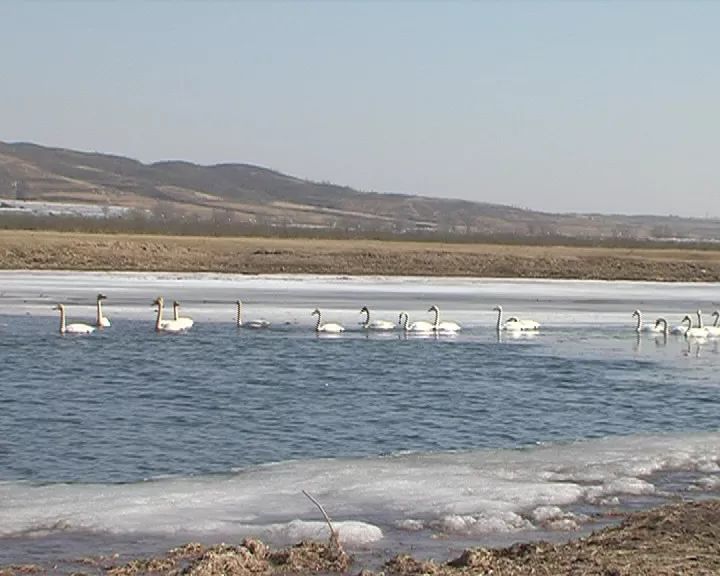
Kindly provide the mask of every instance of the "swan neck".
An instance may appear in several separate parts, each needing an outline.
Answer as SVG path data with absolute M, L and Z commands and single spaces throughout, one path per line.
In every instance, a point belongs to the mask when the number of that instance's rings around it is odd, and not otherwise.
M 318 310 L 317 317 L 317 319 L 315 328 L 316 332 L 319 332 L 320 330 L 321 318 L 321 314 Z
M 641 331 L 642 315 L 643 314 L 639 313 L 638 312 L 637 317 L 636 332 L 640 332 Z
M 365 321 L 363 325 L 366 328 L 368 328 L 370 323 L 370 314 L 369 309 L 366 309 L 361 312 L 366 315 Z
M 502 315 L 502 309 L 498 309 L 496 329 L 499 332 L 501 329 Z
M 100 327 L 102 326 L 102 320 L 103 316 L 102 309 L 102 302 L 99 298 L 97 301 L 96 320 L 97 325 Z
M 66 332 L 66 317 L 65 310 L 64 308 L 60 308 L 60 333 L 63 334 Z
M 436 307 L 433 311 L 435 316 L 434 317 L 434 323 L 433 321 L 434 328 L 437 328 L 439 325 L 439 311 Z
M 236 324 L 238 327 L 242 326 L 242 314 L 241 310 L 242 306 L 240 302 L 237 303 Z
M 698 326 L 699 328 L 703 328 L 703 324 L 701 312 L 699 311 L 697 311 L 698 322 Z
M 158 303 L 156 322 L 156 331 L 160 331 L 161 327 L 161 322 L 163 310 L 163 305 L 162 303 Z
M 179 318 L 179 306 L 175 305 L 173 305 L 173 318 L 176 322 Z

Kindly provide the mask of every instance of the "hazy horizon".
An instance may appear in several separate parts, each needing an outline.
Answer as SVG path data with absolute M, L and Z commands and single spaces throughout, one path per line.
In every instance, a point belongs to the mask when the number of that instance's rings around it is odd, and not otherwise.
M 0 94 L 0 140 L 123 155 L 145 162 L 181 160 L 202 164 L 233 162 L 259 165 L 298 177 L 371 191 L 473 200 L 553 212 L 584 212 L 719 217 L 720 211 L 715 154 L 720 136 L 720 116 L 715 109 L 720 93 L 720 73 L 713 58 L 720 47 L 714 24 L 720 20 L 720 4 L 705 2 L 451 2 L 297 2 L 144 2 L 111 3 L 10 1 L 0 4 L 0 19 L 11 24 L 0 38 L 5 85 Z

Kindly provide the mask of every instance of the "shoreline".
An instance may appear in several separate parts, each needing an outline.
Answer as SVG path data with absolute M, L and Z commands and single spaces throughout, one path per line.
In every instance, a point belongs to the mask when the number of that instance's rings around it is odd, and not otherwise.
M 528 576 L 536 574 L 606 576 L 660 576 L 681 573 L 707 575 L 720 573 L 720 499 L 676 503 L 624 515 L 619 523 L 561 543 L 544 541 L 520 542 L 504 548 L 470 548 L 448 561 L 421 560 L 399 550 L 386 550 L 370 558 L 358 555 L 353 559 L 332 542 L 303 542 L 287 548 L 273 550 L 258 540 L 246 539 L 240 544 L 206 546 L 198 543 L 190 543 L 157 555 L 143 558 L 123 558 L 115 554 L 90 556 L 69 560 L 59 558 L 47 564 L 0 566 L 0 576 L 46 573 L 127 576 L 146 574 L 173 576 L 180 574 L 214 576 L 223 574 L 256 575 L 331 573 L 373 574 L 378 573 L 400 576 L 419 576 L 424 573 L 439 576 L 458 576 L 468 574 L 491 573 L 497 576 Z
M 186 237 L 1 230 L 0 235 L 0 270 L 124 271 L 129 272 L 196 272 L 250 274 L 285 274 L 462 277 L 546 279 L 612 280 L 674 282 L 720 282 L 720 250 L 702 250 L 671 248 L 603 248 L 556 246 L 469 244 L 448 244 L 425 242 L 261 238 L 239 237 Z

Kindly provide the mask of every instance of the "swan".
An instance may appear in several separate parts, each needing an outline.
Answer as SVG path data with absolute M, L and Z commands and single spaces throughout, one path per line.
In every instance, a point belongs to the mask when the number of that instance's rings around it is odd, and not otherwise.
M 395 329 L 395 323 L 385 320 L 378 320 L 370 321 L 370 312 L 367 306 L 363 306 L 360 311 L 361 314 L 366 314 L 365 322 L 361 323 L 362 328 L 367 330 L 380 331 L 386 331 Z
M 417 321 L 409 324 L 409 315 L 405 312 L 401 312 L 399 315 L 399 324 L 405 332 L 421 333 L 426 334 L 432 333 L 434 330 L 434 326 L 432 323 L 424 321 Z
M 237 299 L 236 304 L 237 308 L 236 321 L 237 328 L 244 327 L 242 328 L 259 329 L 266 328 L 270 327 L 270 322 L 266 320 L 260 319 L 251 320 L 243 323 L 242 318 L 242 301 Z
M 111 324 L 108 318 L 103 315 L 102 306 L 102 301 L 108 298 L 102 294 L 98 294 L 96 300 L 96 324 L 98 328 L 110 327 Z
M 692 319 L 688 314 L 683 318 L 683 322 L 688 321 L 689 325 L 685 333 L 685 338 L 691 338 L 704 339 L 709 335 L 705 327 L 693 327 L 692 323 Z
M 66 324 L 66 316 L 64 304 L 58 304 L 52 309 L 60 311 L 60 326 L 59 330 L 60 334 L 70 333 L 71 334 L 89 334 L 95 331 L 95 327 L 86 324 L 80 323 Z
M 345 331 L 344 327 L 336 323 L 329 323 L 321 324 L 321 313 L 319 309 L 315 309 L 310 315 L 317 315 L 317 320 L 315 330 L 318 333 L 322 332 L 329 333 L 341 333 Z
M 185 323 L 175 320 L 163 320 L 162 317 L 164 305 L 164 298 L 159 297 L 153 301 L 152 306 L 157 306 L 157 314 L 155 326 L 155 330 L 159 332 L 180 332 L 189 328 Z
M 496 327 L 497 331 L 505 330 L 512 331 L 535 331 L 540 329 L 540 324 L 533 320 L 521 320 L 517 317 L 510 317 L 503 324 L 502 319 L 503 309 L 501 305 L 498 305 L 492 309 L 498 312 Z
M 191 318 L 187 317 L 183 317 L 179 316 L 179 312 L 180 304 L 178 301 L 173 301 L 173 312 L 174 316 L 173 320 L 179 323 L 188 329 L 193 326 L 194 322 Z
M 456 332 L 461 330 L 461 326 L 455 322 L 449 321 L 439 322 L 440 313 L 439 309 L 436 305 L 432 305 L 428 310 L 428 312 L 434 312 L 435 315 L 433 325 L 433 330 L 435 331 Z
M 642 324 L 642 315 L 641 310 L 637 309 L 633 311 L 632 316 L 637 318 L 637 322 L 635 332 L 639 333 L 643 332 L 656 333 L 662 332 L 662 328 L 657 324 Z
M 719 323 L 720 317 L 720 311 L 716 310 L 711 315 L 716 318 L 712 326 L 705 326 L 705 330 L 707 331 L 708 335 L 712 337 L 716 337 L 720 336 L 720 327 Z

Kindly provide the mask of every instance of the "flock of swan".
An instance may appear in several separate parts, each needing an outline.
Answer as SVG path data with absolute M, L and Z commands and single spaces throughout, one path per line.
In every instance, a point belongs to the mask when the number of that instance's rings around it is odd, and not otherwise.
M 440 309 L 434 305 L 427 310 L 435 315 L 432 322 L 422 320 L 410 322 L 408 312 L 400 312 L 397 323 L 387 320 L 372 320 L 370 309 L 364 305 L 359 312 L 365 319 L 360 324 L 363 330 L 385 332 L 398 329 L 407 333 L 426 334 L 455 334 L 463 328 L 455 321 L 440 321 Z M 65 306 L 59 303 L 53 308 L 60 311 L 60 325 L 59 330 L 61 334 L 89 334 L 98 329 L 110 327 L 111 323 L 103 311 L 103 303 L 107 298 L 103 293 L 96 296 L 96 321 L 94 325 L 82 323 L 67 323 Z M 173 319 L 164 319 L 164 297 L 158 297 L 151 303 L 156 310 L 155 330 L 159 332 L 181 332 L 189 330 L 195 322 L 190 318 L 179 316 L 180 303 L 173 301 Z M 496 306 L 497 318 L 497 331 L 534 332 L 539 330 L 540 325 L 537 321 L 521 319 L 515 316 L 508 318 L 503 322 L 503 310 L 501 306 Z M 243 322 L 242 313 L 242 300 L 236 300 L 236 326 L 240 328 L 261 329 L 270 327 L 270 322 L 261 318 Z M 346 330 L 342 325 L 334 322 L 327 323 L 322 321 L 322 312 L 317 308 L 310 314 L 316 317 L 315 332 L 340 334 Z
M 711 325 L 704 325 L 702 315 L 702 311 L 698 309 L 696 312 L 697 318 L 697 325 L 693 325 L 693 320 L 690 314 L 684 316 L 680 324 L 672 327 L 670 327 L 667 321 L 664 317 L 657 318 L 654 324 L 643 323 L 643 317 L 640 310 L 635 310 L 632 315 L 636 320 L 636 333 L 652 333 L 668 335 L 671 334 L 684 336 L 689 339 L 703 339 L 720 337 L 720 311 L 716 310 L 711 314 L 715 322 Z
M 371 319 L 370 309 L 365 305 L 359 310 L 364 319 L 360 324 L 361 328 L 368 331 L 387 332 L 398 329 L 406 333 L 425 334 L 455 334 L 463 329 L 455 321 L 441 321 L 439 308 L 433 304 L 427 311 L 434 314 L 432 322 L 423 320 L 411 322 L 407 312 L 400 312 L 397 321 Z M 696 310 L 697 324 L 693 324 L 691 315 L 685 315 L 680 324 L 671 327 L 664 317 L 657 318 L 654 323 L 644 323 L 641 311 L 636 309 L 631 316 L 636 319 L 635 333 L 673 334 L 695 339 L 720 337 L 720 311 L 716 310 L 712 314 L 715 322 L 711 325 L 704 325 L 701 310 Z M 111 323 L 104 314 L 103 303 L 107 298 L 103 293 L 96 296 L 96 320 L 94 325 L 81 323 L 67 323 L 65 305 L 57 304 L 54 309 L 60 311 L 60 325 L 59 330 L 61 334 L 89 334 L 98 329 L 110 327 Z M 155 330 L 159 332 L 181 332 L 189 330 L 195 324 L 191 318 L 180 316 L 180 302 L 173 301 L 173 317 L 169 319 L 164 318 L 164 298 L 158 297 L 151 303 L 156 310 Z M 540 324 L 533 320 L 520 318 L 513 316 L 503 320 L 503 306 L 496 306 L 493 310 L 497 313 L 496 330 L 518 333 L 536 333 L 540 328 Z M 321 310 L 315 308 L 310 315 L 316 316 L 315 332 L 337 334 L 344 332 L 345 328 L 341 324 L 333 322 L 323 322 Z M 263 319 L 243 321 L 241 300 L 236 300 L 236 324 L 238 328 L 260 329 L 269 328 L 270 322 Z

